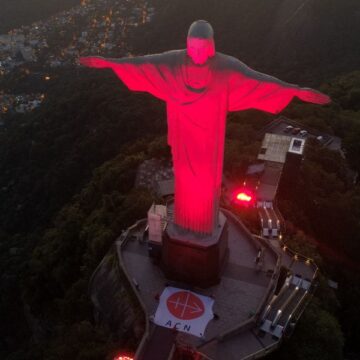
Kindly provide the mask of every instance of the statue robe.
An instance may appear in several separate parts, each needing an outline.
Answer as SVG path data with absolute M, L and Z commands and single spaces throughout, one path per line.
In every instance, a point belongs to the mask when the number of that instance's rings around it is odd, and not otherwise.
M 130 90 L 147 92 L 167 103 L 168 141 L 172 151 L 175 180 L 175 223 L 186 229 L 201 233 L 212 233 L 217 223 L 222 176 L 226 117 L 228 111 L 236 111 L 248 109 L 257 109 L 277 114 L 288 104 L 296 93 L 298 87 L 252 70 L 235 58 L 219 53 L 207 61 L 205 65 L 199 66 L 192 64 L 185 50 L 177 50 L 159 54 L 132 58 L 107 59 L 112 69 Z

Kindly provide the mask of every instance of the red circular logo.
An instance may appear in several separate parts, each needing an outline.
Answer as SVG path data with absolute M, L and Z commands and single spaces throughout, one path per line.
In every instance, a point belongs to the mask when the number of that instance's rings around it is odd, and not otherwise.
M 171 295 L 167 300 L 167 306 L 170 313 L 174 316 L 180 319 L 185 320 L 189 320 L 194 319 L 200 317 L 204 314 L 205 307 L 201 299 L 193 294 L 187 291 L 180 291 Z

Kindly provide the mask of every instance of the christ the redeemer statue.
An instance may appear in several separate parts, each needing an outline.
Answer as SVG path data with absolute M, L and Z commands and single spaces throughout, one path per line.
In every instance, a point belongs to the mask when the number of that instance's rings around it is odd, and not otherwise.
M 286 107 L 294 97 L 316 104 L 325 104 L 330 101 L 329 97 L 314 90 L 293 85 L 253 70 L 235 58 L 215 51 L 215 47 L 212 27 L 208 22 L 201 20 L 193 23 L 190 27 L 187 39 L 187 49 L 171 51 L 159 54 L 117 59 L 107 59 L 100 57 L 86 57 L 79 59 L 82 65 L 97 68 L 111 68 L 130 90 L 147 92 L 167 103 L 168 141 L 172 151 L 175 180 L 175 223 L 185 229 L 204 234 L 212 234 L 217 223 L 222 176 L 226 116 L 229 111 L 239 111 L 249 109 L 257 109 L 276 114 Z

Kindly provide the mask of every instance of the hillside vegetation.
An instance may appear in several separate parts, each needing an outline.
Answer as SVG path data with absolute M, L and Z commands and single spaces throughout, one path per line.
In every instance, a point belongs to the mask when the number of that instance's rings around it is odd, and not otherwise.
M 109 329 L 96 326 L 88 293 L 88 281 L 93 271 L 121 231 L 145 214 L 154 196 L 144 189 L 133 189 L 137 167 L 144 159 L 167 156 L 165 108 L 163 103 L 145 94 L 134 94 L 128 91 L 110 71 L 72 68 L 53 70 L 45 102 L 40 108 L 26 115 L 8 114 L 0 131 L 0 358 L 10 360 L 60 360 L 64 359 L 91 360 L 111 358 L 115 350 L 121 348 L 135 349 L 134 328 L 124 329 L 124 336 L 118 337 Z M 305 160 L 296 186 L 281 191 L 280 208 L 288 223 L 288 241 L 299 250 L 315 258 L 324 274 L 339 282 L 339 290 L 335 293 L 326 286 L 326 279 L 322 279 L 314 300 L 304 315 L 289 343 L 273 356 L 278 359 L 313 360 L 358 359 L 360 281 L 357 263 L 360 250 L 360 185 L 349 176 L 349 170 L 360 172 L 360 72 L 349 72 L 354 68 L 359 69 L 358 8 L 355 1 L 225 0 L 170 1 L 154 0 L 160 10 L 153 22 L 133 33 L 133 53 L 155 52 L 183 46 L 187 27 L 196 18 L 206 18 L 214 24 L 218 50 L 237 56 L 253 66 L 289 81 L 312 82 L 333 98 L 332 105 L 323 107 L 295 102 L 283 113 L 288 117 L 315 128 L 342 137 L 346 158 L 309 141 Z M 235 181 L 241 179 L 248 164 L 256 157 L 260 144 L 256 139 L 258 131 L 273 118 L 257 110 L 231 114 L 228 118 L 224 171 Z M 31 79 L 23 78 L 6 79 L 0 83 L 13 89 L 33 86 Z M 338 18 L 339 23 L 334 30 L 329 24 Z
M 1 355 L 10 359 L 101 359 L 118 347 L 133 347 L 132 329 L 128 329 L 128 335 L 122 338 L 112 338 L 107 329 L 94 328 L 91 305 L 86 291 L 90 275 L 120 232 L 137 219 L 144 216 L 153 196 L 147 192 L 133 187 L 137 166 L 146 158 L 166 155 L 165 110 L 162 104 L 146 95 L 130 94 L 109 71 L 82 70 L 76 78 L 71 70 L 62 72 L 58 84 L 53 87 L 45 105 L 37 111 L 26 116 L 8 117 L 0 142 L 1 234 L 1 284 L 0 313 Z M 341 359 L 342 337 L 336 316 L 341 323 L 348 351 L 353 349 L 359 339 L 356 330 L 357 301 L 352 301 L 360 287 L 360 282 L 352 275 L 351 262 L 359 251 L 358 220 L 360 212 L 359 187 L 349 183 L 344 171 L 347 163 L 336 154 L 311 144 L 296 191 L 284 192 L 280 203 L 284 216 L 307 235 L 295 231 L 289 234 L 300 247 L 313 245 L 311 238 L 342 255 L 342 270 L 333 271 L 332 266 L 338 269 L 339 260 L 334 264 L 328 259 L 319 265 L 341 284 L 339 300 L 331 300 L 325 286 L 319 298 L 303 321 L 292 341 L 308 344 L 309 354 L 306 359 L 332 359 L 334 348 Z M 357 93 L 360 77 L 357 72 L 330 82 L 323 88 L 333 96 L 333 105 L 324 108 L 295 103 L 285 112 L 289 117 L 344 137 L 350 160 L 359 158 L 360 118 L 356 105 L 352 105 L 352 93 Z M 254 141 L 258 131 L 272 118 L 258 111 L 247 111 L 229 116 L 225 158 L 225 172 L 235 180 L 240 179 L 246 166 L 255 158 L 260 144 Z M 308 327 L 321 308 L 323 318 L 317 319 L 328 327 L 330 333 L 336 332 L 339 340 L 332 349 L 323 347 L 319 358 L 319 339 L 313 339 Z M 327 226 L 329 217 L 339 225 L 336 229 Z M 321 343 L 327 341 L 325 331 Z M 295 359 L 303 359 L 300 351 Z M 338 301 L 347 308 L 338 308 Z M 295 342 L 291 352 L 296 353 Z M 356 160 L 352 166 L 358 170 Z

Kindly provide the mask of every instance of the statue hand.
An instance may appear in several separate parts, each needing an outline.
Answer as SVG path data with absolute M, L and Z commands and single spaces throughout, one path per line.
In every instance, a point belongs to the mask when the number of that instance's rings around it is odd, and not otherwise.
M 306 88 L 302 88 L 297 92 L 296 96 L 303 101 L 322 105 L 327 104 L 331 102 L 331 98 L 328 96 L 322 93 L 315 90 Z
M 99 57 L 81 57 L 79 60 L 80 64 L 84 66 L 96 68 L 104 68 L 108 67 L 107 63 L 103 58 Z

